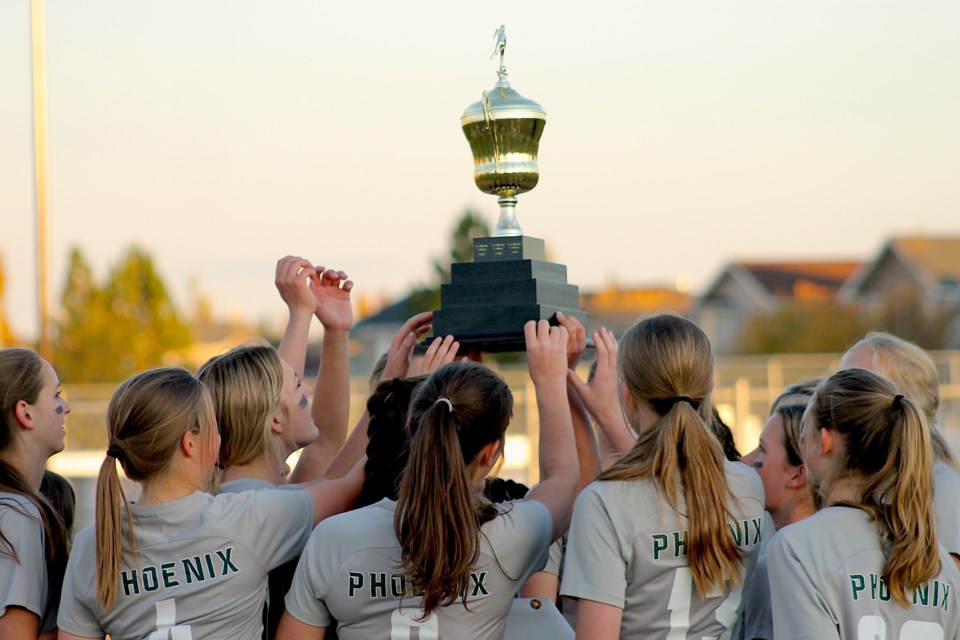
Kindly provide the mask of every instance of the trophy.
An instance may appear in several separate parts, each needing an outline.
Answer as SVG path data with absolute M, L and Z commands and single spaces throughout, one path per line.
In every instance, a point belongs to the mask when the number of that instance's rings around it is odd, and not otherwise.
M 501 26 L 496 32 L 496 47 L 492 56 L 499 55 L 498 80 L 492 90 L 483 92 L 481 100 L 468 106 L 461 117 L 461 124 L 474 158 L 474 180 L 481 192 L 499 196 L 500 216 L 492 236 L 473 239 L 474 262 L 451 265 L 451 283 L 441 285 L 441 309 L 434 312 L 433 336 L 453 335 L 466 349 L 491 352 L 524 350 L 523 326 L 528 320 L 548 319 L 556 325 L 556 311 L 576 317 L 586 325 L 586 313 L 580 309 L 578 287 L 567 283 L 566 266 L 545 261 L 544 240 L 524 235 L 516 217 L 517 196 L 533 189 L 538 184 L 539 174 L 537 162 L 538 145 L 546 122 L 546 114 L 539 104 L 522 96 L 510 86 L 503 60 L 506 44 L 505 28 Z

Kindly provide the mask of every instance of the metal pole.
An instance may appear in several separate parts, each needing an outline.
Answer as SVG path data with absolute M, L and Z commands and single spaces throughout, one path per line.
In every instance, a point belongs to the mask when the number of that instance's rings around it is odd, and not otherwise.
M 50 332 L 50 325 L 47 221 L 48 217 L 48 149 L 45 35 L 45 13 L 44 0 L 31 0 L 31 28 L 33 95 L 34 150 L 35 162 L 35 195 L 37 234 L 37 257 L 39 332 L 39 352 L 47 361 L 52 361 L 52 348 Z

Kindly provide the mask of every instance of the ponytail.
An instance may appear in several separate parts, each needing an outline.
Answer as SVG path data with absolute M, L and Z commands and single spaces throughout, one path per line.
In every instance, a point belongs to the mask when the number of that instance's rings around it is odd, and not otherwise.
M 889 381 L 865 370 L 851 369 L 836 373 L 817 391 L 813 401 L 814 417 L 818 428 L 830 427 L 837 432 L 845 444 L 845 456 L 838 476 L 862 478 L 862 506 L 878 525 L 886 556 L 883 578 L 896 602 L 909 606 L 907 594 L 937 576 L 941 569 L 933 510 L 933 450 L 925 416 L 914 401 L 898 394 Z
M 724 455 L 721 445 L 710 431 L 700 412 L 687 402 L 676 402 L 652 428 L 641 436 L 633 449 L 598 478 L 602 480 L 635 480 L 643 478 L 656 478 L 670 507 L 681 514 L 678 498 L 679 490 L 683 490 L 688 532 L 687 555 L 694 583 L 702 596 L 715 589 L 739 582 L 742 565 L 742 556 L 729 531 L 729 522 L 734 518 L 726 501 L 730 494 L 724 467 Z
M 400 484 L 394 525 L 401 550 L 403 574 L 411 581 L 414 593 L 421 593 L 424 619 L 437 609 L 461 599 L 465 607 L 471 567 L 479 558 L 481 525 L 494 515 L 480 499 L 473 478 L 479 453 L 491 443 L 502 442 L 512 411 L 512 397 L 505 381 L 484 366 L 475 363 L 457 362 L 444 366 L 428 378 L 415 392 L 408 424 L 411 435 L 409 459 Z
M 117 577 L 120 573 L 123 549 L 121 522 L 121 502 L 126 515 L 129 535 L 127 541 L 131 553 L 136 553 L 132 519 L 129 509 L 129 503 L 117 472 L 117 459 L 108 454 L 101 465 L 97 480 L 95 513 L 96 519 L 96 543 L 95 548 L 96 568 L 95 577 L 97 601 L 105 609 L 112 608 L 117 594 Z
M 476 491 L 472 485 L 468 467 L 464 461 L 451 412 L 442 402 L 437 402 L 424 415 L 412 444 L 407 468 L 414 471 L 404 474 L 401 482 L 395 522 L 406 576 L 412 578 L 415 591 L 424 591 L 422 608 L 426 617 L 437 608 L 451 604 L 462 595 L 465 601 L 470 568 L 479 556 L 480 540 L 480 526 L 477 509 Z
M 710 428 L 712 414 L 709 399 L 712 383 L 712 356 L 708 339 L 694 323 L 678 316 L 662 315 L 641 320 L 626 332 L 619 346 L 618 367 L 632 404 L 646 403 L 659 417 L 655 424 L 643 431 L 632 449 L 598 478 L 602 481 L 650 479 L 676 513 L 686 517 L 688 530 L 688 560 L 694 583 L 702 597 L 715 589 L 738 583 L 742 578 L 742 555 L 729 530 L 733 515 L 729 506 L 732 495 L 726 477 L 723 448 Z M 682 488 L 686 513 L 681 513 L 678 496 Z

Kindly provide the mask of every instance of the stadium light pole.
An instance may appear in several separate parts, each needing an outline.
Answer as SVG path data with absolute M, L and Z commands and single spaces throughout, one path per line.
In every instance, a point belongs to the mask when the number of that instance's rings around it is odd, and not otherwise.
M 35 199 L 37 237 L 37 266 L 39 329 L 38 351 L 48 361 L 52 361 L 52 345 L 50 332 L 49 285 L 48 262 L 49 262 L 47 229 L 48 225 L 48 154 L 45 22 L 45 0 L 31 0 L 31 27 L 34 141 Z

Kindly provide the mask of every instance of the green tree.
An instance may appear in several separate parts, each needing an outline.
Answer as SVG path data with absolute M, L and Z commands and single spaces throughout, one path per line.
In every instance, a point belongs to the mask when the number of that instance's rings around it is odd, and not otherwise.
M 434 259 L 433 264 L 435 273 L 440 283 L 450 283 L 451 263 L 473 261 L 473 240 L 477 237 L 485 237 L 490 235 L 490 228 L 486 221 L 470 209 L 466 209 L 456 223 L 451 233 L 449 255 L 441 259 Z
M 410 315 L 425 311 L 440 309 L 440 285 L 451 281 L 451 264 L 461 262 L 470 262 L 473 258 L 473 238 L 490 236 L 490 228 L 486 221 L 470 209 L 466 209 L 457 220 L 451 232 L 449 252 L 445 257 L 432 259 L 435 282 L 425 287 L 418 287 L 411 290 L 408 294 Z
M 754 316 L 745 325 L 742 331 L 737 350 L 741 354 L 803 353 L 818 353 L 841 352 L 845 350 L 865 333 L 866 329 L 857 307 L 833 302 L 818 303 L 796 303 L 786 305 L 774 313 Z
M 78 248 L 71 251 L 67 281 L 61 297 L 62 311 L 57 348 L 57 366 L 64 378 L 73 382 L 121 380 L 134 372 L 168 363 L 168 354 L 189 345 L 191 340 L 189 330 L 181 319 L 150 256 L 138 247 L 132 247 L 111 272 L 103 287 L 97 286 L 90 269 Z

